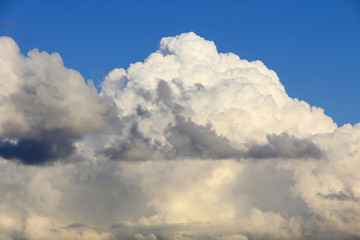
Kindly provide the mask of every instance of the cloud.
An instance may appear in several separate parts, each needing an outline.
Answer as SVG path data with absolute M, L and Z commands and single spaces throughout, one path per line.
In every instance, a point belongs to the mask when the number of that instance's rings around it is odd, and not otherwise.
M 149 56 L 143 63 L 139 62 L 131 65 L 128 69 L 116 69 L 109 73 L 102 85 L 101 95 L 111 97 L 120 109 L 119 117 L 128 119 L 143 110 L 148 114 L 146 118 L 134 118 L 144 136 L 166 147 L 172 145 L 164 135 L 169 125 L 175 126 L 177 116 L 181 116 L 199 126 L 211 126 L 211 130 L 217 135 L 227 139 L 231 144 L 233 148 L 244 150 L 248 147 L 250 142 L 254 144 L 263 145 L 268 141 L 267 135 L 276 135 L 287 134 L 299 139 L 308 138 L 315 134 L 330 133 L 336 128 L 336 124 L 317 107 L 310 107 L 307 103 L 288 97 L 275 72 L 266 68 L 260 61 L 248 62 L 231 53 L 225 54 L 218 53 L 213 42 L 207 41 L 193 33 L 188 33 L 173 37 L 161 39 L 159 50 Z M 298 123 L 301 118 L 301 124 Z
M 347 194 L 342 191 L 338 192 L 340 193 L 330 193 L 325 195 L 320 193 L 318 194 L 322 197 L 328 199 L 342 201 L 352 201 L 357 202 L 359 199 L 355 197 L 353 193 L 349 194 Z
M 242 155 L 241 151 L 237 150 L 236 148 L 232 147 L 230 141 L 224 137 L 218 135 L 212 130 L 210 126 L 199 126 L 194 123 L 189 119 L 185 120 L 183 116 L 175 116 L 176 124 L 173 126 L 169 126 L 168 130 L 166 130 L 167 134 L 167 141 L 173 146 L 174 150 L 173 157 L 187 157 L 204 158 L 219 159 L 236 158 L 240 158 Z
M 126 140 L 121 139 L 121 140 L 116 141 L 116 143 L 111 146 L 98 151 L 98 154 L 103 155 L 110 159 L 117 160 L 148 160 L 152 159 L 154 154 L 156 150 L 156 146 L 154 146 L 150 143 L 150 139 L 145 137 L 139 132 L 137 123 L 134 123 L 129 130 Z M 139 116 L 144 116 L 144 112 L 140 112 Z M 138 108 L 137 111 L 138 113 Z
M 69 225 L 64 228 L 81 228 L 86 227 L 86 224 L 78 223 L 73 223 Z
M 0 99 L 1 103 L 0 108 L 1 117 L 0 122 L 1 152 L 2 157 L 11 159 L 15 158 L 26 164 L 45 164 L 49 160 L 53 161 L 61 158 L 65 158 L 75 150 L 72 144 L 74 140 L 87 134 L 104 132 L 106 128 L 117 123 L 116 110 L 110 100 L 99 97 L 95 88 L 91 83 L 87 85 L 81 75 L 74 70 L 65 68 L 61 58 L 57 53 L 49 54 L 44 52 L 40 52 L 36 49 L 29 52 L 27 57 L 20 54 L 18 46 L 10 37 L 0 37 L 0 76 L 1 80 Z M 17 140 L 16 144 L 5 139 L 10 138 Z
M 128 69 L 114 69 L 104 79 L 100 93 L 77 72 L 64 66 L 58 53 L 50 54 L 33 49 L 25 57 L 11 38 L 0 37 L 0 196 L 0 239 L 179 239 L 183 240 L 198 239 L 231 240 L 268 239 L 359 239 L 360 205 L 360 178 L 358 172 L 360 165 L 360 125 L 338 127 L 322 109 L 289 97 L 274 71 L 270 70 L 260 61 L 248 62 L 231 53 L 218 53 L 215 44 L 192 33 L 187 33 L 172 37 L 162 38 L 159 49 L 142 62 L 131 64 Z
M 249 150 L 243 154 L 244 157 L 257 158 L 255 159 L 278 158 L 284 158 L 288 159 L 295 158 L 313 158 L 318 159 L 323 157 L 323 153 L 319 147 L 310 140 L 306 139 L 299 139 L 293 136 L 290 136 L 286 133 L 279 135 L 271 134 L 273 135 L 267 135 L 267 139 L 268 143 L 263 145 L 259 145 L 251 146 Z
M 65 130 L 53 130 L 48 132 L 44 131 L 39 139 L 26 139 L 20 138 L 15 142 L 7 140 L 0 141 L 0 156 L 7 159 L 20 160 L 23 164 L 30 165 L 38 165 L 49 164 L 56 160 L 61 159 L 65 159 L 73 153 L 75 152 L 75 148 L 73 145 L 74 138 L 68 137 Z

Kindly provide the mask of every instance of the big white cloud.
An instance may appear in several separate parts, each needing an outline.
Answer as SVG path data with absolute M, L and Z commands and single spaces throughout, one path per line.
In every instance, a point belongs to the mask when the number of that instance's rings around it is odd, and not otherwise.
M 191 32 L 174 37 L 162 38 L 158 50 L 142 62 L 133 64 L 127 69 L 114 69 L 105 78 L 99 95 L 93 87 L 86 84 L 78 72 L 64 67 L 58 54 L 49 54 L 33 50 L 26 56 L 21 55 L 15 42 L 9 38 L 0 38 L 0 141 L 0 239 L 7 239 L 214 239 L 219 240 L 276 239 L 360 239 L 360 175 L 356 172 L 360 167 L 360 125 L 346 125 L 339 128 L 323 110 L 288 96 L 274 71 L 267 69 L 261 61 L 248 62 L 231 53 L 218 53 L 214 44 Z M 13 153 L 25 147 L 31 148 L 21 155 Z M 51 159 L 52 166 L 30 166 L 46 164 Z M 35 161 L 41 152 L 44 161 Z M 41 151 L 42 147 L 48 147 L 51 151 Z M 70 149 L 69 154 L 60 154 Z

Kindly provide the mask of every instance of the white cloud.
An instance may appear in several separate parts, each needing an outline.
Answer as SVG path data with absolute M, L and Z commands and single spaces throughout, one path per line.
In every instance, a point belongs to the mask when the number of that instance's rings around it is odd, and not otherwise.
M 0 37 L 0 75 L 1 81 L 0 86 L 0 137 L 4 139 L 0 142 L 1 156 L 8 158 L 16 158 L 27 164 L 42 163 L 55 158 L 64 158 L 73 151 L 72 143 L 74 139 L 87 134 L 102 132 L 108 127 L 109 123 L 116 122 L 116 112 L 112 109 L 108 100 L 99 97 L 95 88 L 92 84 L 87 85 L 81 75 L 77 71 L 65 68 L 61 58 L 57 53 L 49 54 L 45 52 L 40 52 L 36 49 L 29 52 L 27 57 L 20 54 L 18 46 L 10 37 Z M 37 157 L 42 160 L 35 160 L 28 156 L 32 155 L 26 150 L 30 147 L 37 150 Z M 8 138 L 16 138 L 18 142 L 10 142 Z
M 214 43 L 206 40 L 192 33 L 162 39 L 158 50 L 142 62 L 133 64 L 127 69 L 114 69 L 104 80 L 100 95 L 91 85 L 87 85 L 79 73 L 64 67 L 59 55 L 31 50 L 27 56 L 21 55 L 15 42 L 9 38 L 0 38 L 0 153 L 0 233 L 0 238 L 5 239 L 211 239 L 217 240 L 278 239 L 336 239 L 359 238 L 360 206 L 360 179 L 359 173 L 360 125 L 337 127 L 330 117 L 326 116 L 321 108 L 313 107 L 302 101 L 288 97 L 276 74 L 259 61 L 249 62 L 233 54 L 219 54 Z M 28 166 L 46 164 L 50 158 L 52 166 Z M 21 161 L 8 161 L 17 158 Z
M 168 123 L 172 123 L 174 114 L 180 114 L 200 125 L 211 124 L 216 133 L 227 138 L 239 146 L 251 141 L 264 142 L 267 134 L 280 134 L 284 132 L 300 137 L 318 133 L 332 132 L 336 126 L 329 117 L 324 114 L 322 109 L 310 106 L 305 102 L 289 98 L 274 71 L 267 69 L 260 61 L 250 62 L 241 59 L 233 54 L 218 54 L 213 42 L 206 41 L 191 32 L 174 37 L 161 39 L 159 50 L 152 54 L 142 63 L 133 64 L 127 70 L 121 69 L 115 69 L 105 79 L 102 90 L 103 95 L 113 96 L 118 106 L 122 111 L 122 116 L 128 116 L 135 113 L 136 106 L 139 105 L 150 112 L 151 117 L 140 122 L 141 130 L 162 142 L 162 134 Z M 168 87 L 171 98 L 164 101 L 159 101 L 159 82 Z
M 2 114 L 1 121 L 1 136 L 27 136 L 36 138 L 40 135 L 39 131 L 63 128 L 72 130 L 74 135 L 79 135 L 101 131 L 105 124 L 103 117 L 107 109 L 100 100 L 94 87 L 86 85 L 81 75 L 74 70 L 65 68 L 61 58 L 57 53 L 49 54 L 45 52 L 40 52 L 36 49 L 29 52 L 27 57 L 21 55 L 15 42 L 11 38 L 2 37 L 0 46 L 1 50 L 1 82 L 2 86 L 1 91 L 2 102 L 1 111 L 8 114 Z

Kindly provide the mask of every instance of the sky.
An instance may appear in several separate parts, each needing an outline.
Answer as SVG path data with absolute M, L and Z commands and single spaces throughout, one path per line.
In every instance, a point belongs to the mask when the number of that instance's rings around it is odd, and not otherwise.
M 12 1 L 0 1 L 0 240 L 61 240 L 66 239 L 89 240 L 308 240 L 360 240 L 360 128 L 357 98 L 359 51 L 359 1 L 232 1 L 223 1 Z
M 249 61 L 260 60 L 269 68 L 275 70 L 290 96 L 303 100 L 322 108 L 340 125 L 359 122 L 360 113 L 351 109 L 360 99 L 358 92 L 360 70 L 358 66 L 360 59 L 360 3 L 356 0 L 334 1 L 246 1 L 227 0 L 171 1 L 98 1 L 17 1 L 2 0 L 0 4 L 0 34 L 12 37 L 17 41 L 23 54 L 34 48 L 44 51 L 60 53 L 66 66 L 77 70 L 87 79 L 93 79 L 99 88 L 105 75 L 114 68 L 120 67 L 127 68 L 131 62 L 143 61 L 156 47 L 162 37 L 172 36 L 191 31 L 216 43 L 220 53 L 232 52 Z

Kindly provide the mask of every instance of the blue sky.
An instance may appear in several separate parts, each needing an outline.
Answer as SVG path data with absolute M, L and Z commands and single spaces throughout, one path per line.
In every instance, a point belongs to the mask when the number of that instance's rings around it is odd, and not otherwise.
M 127 68 L 130 63 L 144 60 L 149 54 L 157 49 L 157 45 L 162 37 L 177 35 L 184 32 L 192 31 L 208 40 L 214 41 L 219 52 L 232 52 L 247 60 L 261 60 L 269 68 L 275 70 L 289 95 L 325 109 L 325 113 L 329 115 L 340 125 L 348 122 L 354 124 L 360 121 L 360 112 L 357 108 L 360 98 L 358 91 L 360 85 L 360 1 L 353 0 L 315 1 L 273 1 L 207 0 L 151 1 L 145 0 L 121 1 L 38 1 L 0 0 L 0 34 L 14 38 L 24 54 L 34 48 L 49 52 L 59 52 L 66 66 L 76 69 L 87 79 L 93 79 L 97 85 L 101 84 L 103 76 L 113 69 L 119 67 Z

